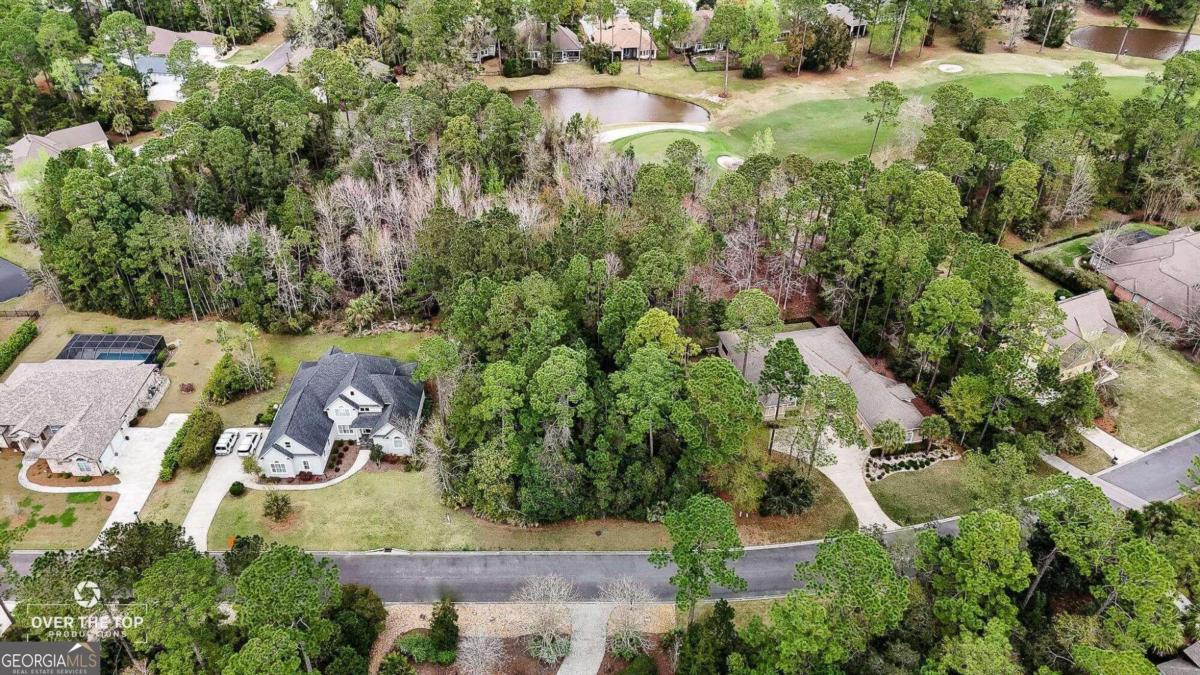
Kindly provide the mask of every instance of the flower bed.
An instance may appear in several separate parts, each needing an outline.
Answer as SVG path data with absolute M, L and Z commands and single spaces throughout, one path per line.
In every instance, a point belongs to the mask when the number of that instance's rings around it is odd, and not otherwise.
M 916 471 L 926 468 L 939 461 L 958 458 L 958 453 L 951 448 L 945 447 L 935 447 L 928 450 L 923 450 L 881 457 L 869 456 L 864 470 L 866 481 L 871 482 L 877 481 L 891 474 L 906 471 Z

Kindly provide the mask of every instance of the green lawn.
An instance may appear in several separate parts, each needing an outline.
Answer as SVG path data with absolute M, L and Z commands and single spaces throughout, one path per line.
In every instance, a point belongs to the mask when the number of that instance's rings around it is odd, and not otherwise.
M 1076 455 L 1063 452 L 1057 456 L 1088 474 L 1093 474 L 1113 466 L 1111 457 L 1091 443 L 1085 440 L 1083 453 Z
M 939 462 L 925 469 L 895 473 L 880 480 L 867 484 L 881 507 L 893 520 L 902 525 L 912 525 L 963 514 L 972 508 L 972 499 L 963 478 L 963 462 L 953 460 Z M 1038 475 L 1044 477 L 1057 473 L 1052 467 L 1039 460 L 1033 470 Z
M 745 120 L 726 130 L 686 135 L 705 149 L 706 157 L 712 154 L 745 154 L 756 133 L 770 128 L 776 143 L 776 154 L 802 153 L 815 160 L 846 160 L 866 152 L 870 145 L 874 129 L 862 119 L 871 107 L 865 97 L 812 100 L 785 106 Z M 1068 80 L 1065 75 L 1005 74 L 959 75 L 953 78 L 934 74 L 929 77 L 934 83 L 905 90 L 906 95 L 919 95 L 926 99 L 940 85 L 952 81 L 962 85 L 977 95 L 1007 99 L 1019 96 L 1027 87 L 1038 84 L 1060 87 Z M 681 132 L 663 131 L 623 139 L 614 145 L 619 151 L 632 144 L 640 159 L 653 161 L 674 140 L 682 136 Z M 1146 85 L 1142 77 L 1108 77 L 1109 91 L 1122 100 L 1137 94 Z M 885 129 L 880 132 L 879 145 L 891 141 L 893 130 Z
M 705 132 L 673 131 L 660 131 L 630 136 L 614 141 L 613 148 L 619 152 L 624 152 L 626 148 L 632 147 L 638 160 L 644 163 L 662 161 L 668 146 L 675 141 L 681 139 L 691 140 L 699 146 L 701 153 L 712 169 L 717 167 L 716 160 L 720 155 L 734 154 L 732 142 L 726 135 Z
M 428 473 L 410 473 L 397 470 L 378 472 L 364 470 L 346 481 L 320 490 L 290 492 L 296 512 L 290 520 L 278 526 L 262 516 L 265 491 L 251 491 L 239 498 L 225 496 L 212 525 L 208 545 L 213 550 L 224 549 L 233 535 L 257 534 L 271 541 L 292 544 L 311 550 L 367 550 L 388 547 L 412 550 L 645 550 L 670 544 L 661 524 L 617 519 L 573 521 L 531 528 L 511 527 L 474 518 L 468 510 L 446 508 L 436 497 Z M 738 518 L 739 535 L 746 546 L 817 539 L 833 529 L 855 529 L 858 523 L 842 494 L 820 472 L 814 472 L 818 493 L 814 507 L 800 516 L 763 518 L 755 515 Z M 156 517 L 169 517 L 179 508 L 168 491 L 160 499 L 169 503 L 161 506 L 155 498 L 164 487 L 160 485 L 147 508 Z M 766 433 L 760 429 L 750 441 L 765 448 Z
M 1028 287 L 1033 290 L 1052 294 L 1061 288 L 1055 282 L 1039 273 L 1018 260 L 1019 265 L 1018 268 Z
M 19 485 L 17 478 L 22 456 L 14 452 L 0 452 L 0 528 L 24 523 L 33 518 L 37 522 L 14 547 L 34 550 L 87 547 L 96 538 L 116 503 L 117 494 L 97 492 L 55 494 L 29 491 Z
M 619 520 L 564 523 L 540 528 L 515 528 L 478 520 L 464 510 L 454 510 L 441 505 L 433 491 L 430 475 L 393 470 L 378 473 L 365 471 L 341 483 L 321 490 L 290 492 L 296 512 L 289 522 L 278 527 L 261 516 L 266 492 L 254 490 L 240 498 L 225 497 L 210 530 L 209 549 L 224 549 L 231 535 L 258 534 L 271 541 L 297 545 L 310 550 L 367 550 L 385 547 L 418 550 L 644 550 L 669 543 L 662 525 Z
M 177 524 L 182 524 L 207 474 L 207 470 L 193 471 L 180 468 L 173 480 L 167 483 L 157 482 L 139 515 L 142 520 L 153 521 L 167 521 Z
M 970 509 L 972 500 L 962 479 L 962 461 L 943 461 L 918 471 L 899 472 L 867 485 L 886 514 L 901 525 L 910 525 L 962 514 Z
M 1121 356 L 1127 360 L 1124 366 L 1118 367 L 1119 377 L 1114 383 L 1117 402 L 1112 412 L 1117 422 L 1116 436 L 1130 445 L 1146 451 L 1200 428 L 1200 367 L 1187 361 L 1183 355 L 1166 347 L 1150 346 L 1140 355 L 1136 355 L 1136 346 L 1130 341 Z
M 10 240 L 9 227 L 12 217 L 12 211 L 0 212 L 0 257 L 8 260 L 25 269 L 32 269 L 37 268 L 40 260 L 40 251 L 35 247 Z

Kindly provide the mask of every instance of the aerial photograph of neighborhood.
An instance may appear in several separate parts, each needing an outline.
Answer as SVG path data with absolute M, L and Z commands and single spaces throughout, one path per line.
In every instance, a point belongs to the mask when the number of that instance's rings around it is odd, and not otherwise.
M 0 675 L 1200 675 L 1200 0 L 0 0 Z

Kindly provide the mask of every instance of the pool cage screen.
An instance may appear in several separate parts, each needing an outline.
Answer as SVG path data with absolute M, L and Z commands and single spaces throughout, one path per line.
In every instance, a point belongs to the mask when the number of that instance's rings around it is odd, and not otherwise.
M 81 334 L 72 337 L 56 358 L 70 360 L 122 360 L 155 363 L 166 351 L 166 340 L 160 335 Z

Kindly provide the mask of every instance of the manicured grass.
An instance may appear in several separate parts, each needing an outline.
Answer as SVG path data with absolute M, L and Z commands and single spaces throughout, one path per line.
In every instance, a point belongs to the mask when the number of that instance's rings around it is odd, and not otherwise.
M 903 525 L 917 524 L 963 514 L 973 508 L 972 499 L 963 478 L 963 462 L 956 460 L 939 462 L 925 469 L 896 473 L 868 485 L 881 507 L 893 520 Z M 1044 462 L 1037 460 L 1033 470 L 1039 477 L 1047 477 L 1058 472 Z
M 381 472 L 364 471 L 339 484 L 315 491 L 289 491 L 296 513 L 290 520 L 277 526 L 261 515 L 266 492 L 254 490 L 239 498 L 225 496 L 210 530 L 209 549 L 224 549 L 233 535 L 259 534 L 266 539 L 299 546 L 312 550 L 367 550 L 388 547 L 412 550 L 645 550 L 670 544 L 665 529 L 659 524 L 616 519 L 573 521 L 531 528 L 501 525 L 474 518 L 469 511 L 451 509 L 441 504 L 433 490 L 429 474 L 393 470 Z M 752 545 L 818 539 L 832 529 L 856 529 L 857 521 L 841 493 L 820 472 L 814 472 L 819 497 L 811 510 L 799 516 L 764 518 L 752 516 L 737 519 L 742 543 Z M 156 508 L 144 518 L 169 517 L 170 507 Z M 765 446 L 765 432 L 761 429 L 752 437 L 754 442 Z
M 101 492 L 55 494 L 29 491 L 20 486 L 17 479 L 21 464 L 21 455 L 8 451 L 0 452 L 0 527 L 13 526 L 27 522 L 31 518 L 36 519 L 36 525 L 16 544 L 16 548 L 33 550 L 86 547 L 96 538 L 116 503 L 118 496 L 110 492 L 111 502 L 101 499 Z
M 1136 345 L 1131 342 L 1120 355 L 1126 360 L 1123 366 L 1118 367 L 1119 377 L 1114 383 L 1117 403 L 1113 411 L 1117 424 L 1117 437 L 1134 447 L 1149 450 L 1188 433 L 1200 427 L 1200 367 L 1190 362 L 1181 354 L 1165 347 L 1149 346 L 1140 355 L 1136 354 Z
M 1063 452 L 1057 456 L 1088 474 L 1093 474 L 1113 466 L 1111 457 L 1091 443 L 1085 440 L 1083 453 L 1076 455 Z
M 273 30 L 260 36 L 253 44 L 240 46 L 235 54 L 224 60 L 226 64 L 245 66 L 257 62 L 269 54 L 284 41 L 283 32 L 288 22 L 285 17 L 274 17 L 275 25 Z
M 40 251 L 35 247 L 10 240 L 9 228 L 13 215 L 11 211 L 0 212 L 0 258 L 4 258 L 25 269 L 37 268 L 40 260 Z
M 1076 259 L 1088 255 L 1089 247 L 1098 235 L 1092 235 L 1077 238 L 1045 249 L 1035 254 L 1040 258 L 1050 258 L 1063 267 L 1073 267 Z M 1131 223 L 1119 229 L 1123 232 L 1143 231 L 1155 236 L 1160 236 L 1169 231 L 1157 225 L 1142 223 Z
M 906 525 L 919 523 L 962 514 L 971 508 L 972 500 L 963 481 L 962 472 L 962 461 L 941 461 L 922 470 L 896 473 L 867 485 L 885 513 L 899 524 Z
M 209 549 L 224 549 L 231 535 L 258 534 L 271 541 L 292 544 L 312 550 L 366 550 L 387 547 L 416 550 L 643 550 L 667 544 L 666 531 L 661 525 L 628 521 L 574 522 L 539 528 L 517 528 L 494 524 L 474 518 L 467 511 L 448 509 L 437 500 L 429 474 L 395 470 L 377 473 L 362 472 L 348 480 L 322 490 L 289 492 L 297 512 L 287 524 L 275 525 L 261 515 L 266 492 L 254 490 L 239 498 L 225 497 L 210 530 Z
M 660 162 L 664 159 L 666 148 L 676 140 L 687 139 L 697 144 L 704 158 L 712 168 L 718 167 L 716 161 L 720 155 L 734 154 L 730 139 L 725 135 L 707 132 L 669 131 L 660 131 L 630 136 L 614 141 L 613 148 L 619 152 L 624 152 L 626 148 L 632 147 L 637 158 L 641 163 Z
M 192 471 L 180 468 L 173 480 L 167 483 L 157 482 L 140 513 L 140 519 L 148 521 L 167 521 L 181 525 L 205 478 L 207 471 Z
M 1056 283 L 1024 264 L 1018 261 L 1020 266 L 1018 268 L 1028 287 L 1034 290 L 1052 294 L 1061 288 Z
M 871 106 L 863 95 L 847 98 L 831 98 L 803 101 L 771 109 L 769 103 L 763 107 L 770 111 L 748 117 L 724 130 L 687 135 L 706 149 L 706 157 L 716 148 L 715 154 L 745 154 L 755 135 L 770 128 L 776 143 L 776 154 L 802 153 L 815 160 L 845 160 L 867 152 L 875 128 L 863 120 Z M 1037 84 L 1060 87 L 1068 80 L 1064 75 L 1006 74 L 985 73 L 948 78 L 935 73 L 924 79 L 935 83 L 904 89 L 906 95 L 928 98 L 938 86 L 950 81 L 960 84 L 979 96 L 1009 99 L 1021 95 L 1027 87 Z M 652 161 L 682 132 L 664 131 L 640 135 L 616 143 L 618 150 L 631 144 L 640 157 Z M 1146 85 L 1142 77 L 1108 77 L 1109 89 L 1117 98 L 1127 98 L 1138 93 Z M 880 131 L 877 147 L 886 146 L 894 136 L 894 130 L 886 128 Z

